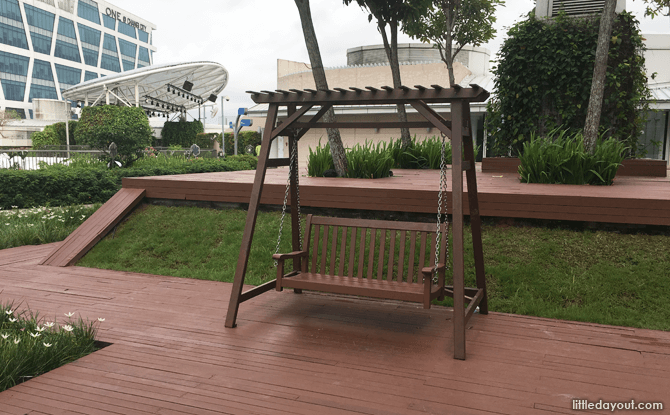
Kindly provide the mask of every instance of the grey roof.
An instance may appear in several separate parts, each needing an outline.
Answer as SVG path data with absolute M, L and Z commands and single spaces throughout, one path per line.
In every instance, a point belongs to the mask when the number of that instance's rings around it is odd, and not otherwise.
M 228 72 L 222 65 L 212 62 L 188 62 L 184 63 L 173 63 L 149 66 L 91 80 L 78 84 L 64 91 L 63 98 L 74 101 L 89 101 L 89 105 L 96 102 L 105 104 L 105 93 L 108 88 L 117 96 L 110 94 L 111 103 L 123 102 L 128 105 L 135 105 L 135 85 L 139 88 L 139 105 L 146 109 L 164 112 L 177 112 L 178 108 L 189 109 L 198 107 L 198 103 L 192 100 L 188 96 L 179 96 L 175 93 L 168 93 L 167 88 L 168 83 L 181 88 L 186 80 L 193 83 L 191 94 L 207 100 L 210 95 L 218 95 L 226 86 L 228 82 Z M 147 98 L 155 98 L 161 102 L 156 101 L 152 105 Z M 162 105 L 173 107 L 172 111 Z

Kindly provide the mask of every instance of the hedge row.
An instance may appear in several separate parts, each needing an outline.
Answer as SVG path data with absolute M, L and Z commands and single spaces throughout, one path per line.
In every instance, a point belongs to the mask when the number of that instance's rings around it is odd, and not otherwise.
M 9 209 L 14 206 L 21 208 L 40 206 L 62 206 L 78 204 L 104 203 L 120 189 L 123 177 L 137 177 L 212 172 L 247 170 L 254 169 L 256 165 L 256 158 L 243 156 L 238 158 L 216 159 L 199 159 L 176 166 L 165 166 L 157 165 L 148 167 L 116 169 L 89 169 L 64 167 L 41 170 L 0 170 L 0 209 Z

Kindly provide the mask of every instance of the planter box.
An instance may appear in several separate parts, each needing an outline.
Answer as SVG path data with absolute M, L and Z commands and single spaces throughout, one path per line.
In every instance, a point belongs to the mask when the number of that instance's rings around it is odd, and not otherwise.
M 520 164 L 520 160 L 518 158 L 506 157 L 488 157 L 482 159 L 482 172 L 491 172 L 514 173 L 518 173 L 518 168 Z
M 645 159 L 625 159 L 622 163 L 617 172 L 617 176 L 636 176 L 659 177 L 667 177 L 667 163 L 665 160 Z
M 622 163 L 617 172 L 617 176 L 635 176 L 658 177 L 667 177 L 667 162 L 663 160 L 645 159 L 625 159 Z M 482 172 L 517 173 L 520 162 L 519 158 L 513 158 L 493 157 L 482 159 Z

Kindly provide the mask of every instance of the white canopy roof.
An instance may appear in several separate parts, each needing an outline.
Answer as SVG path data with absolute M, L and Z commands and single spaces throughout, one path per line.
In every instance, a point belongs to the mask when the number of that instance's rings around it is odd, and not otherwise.
M 123 104 L 130 106 L 140 106 L 146 110 L 164 113 L 182 112 L 194 108 L 208 100 L 211 95 L 217 96 L 226 86 L 228 81 L 228 72 L 222 65 L 212 62 L 190 62 L 149 66 L 113 75 L 90 80 L 76 85 L 63 91 L 63 98 L 67 100 L 84 102 L 88 105 Z M 189 82 L 192 86 L 189 92 Z

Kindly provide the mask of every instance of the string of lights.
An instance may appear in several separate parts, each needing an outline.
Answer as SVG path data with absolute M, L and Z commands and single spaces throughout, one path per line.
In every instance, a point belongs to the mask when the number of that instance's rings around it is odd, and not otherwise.
M 171 84 L 167 84 L 167 93 L 172 92 L 172 94 L 176 94 L 178 96 L 197 103 L 202 104 L 204 103 L 204 99 L 201 97 L 190 92 L 185 89 L 175 86 Z M 192 83 L 191 86 L 192 88 Z

